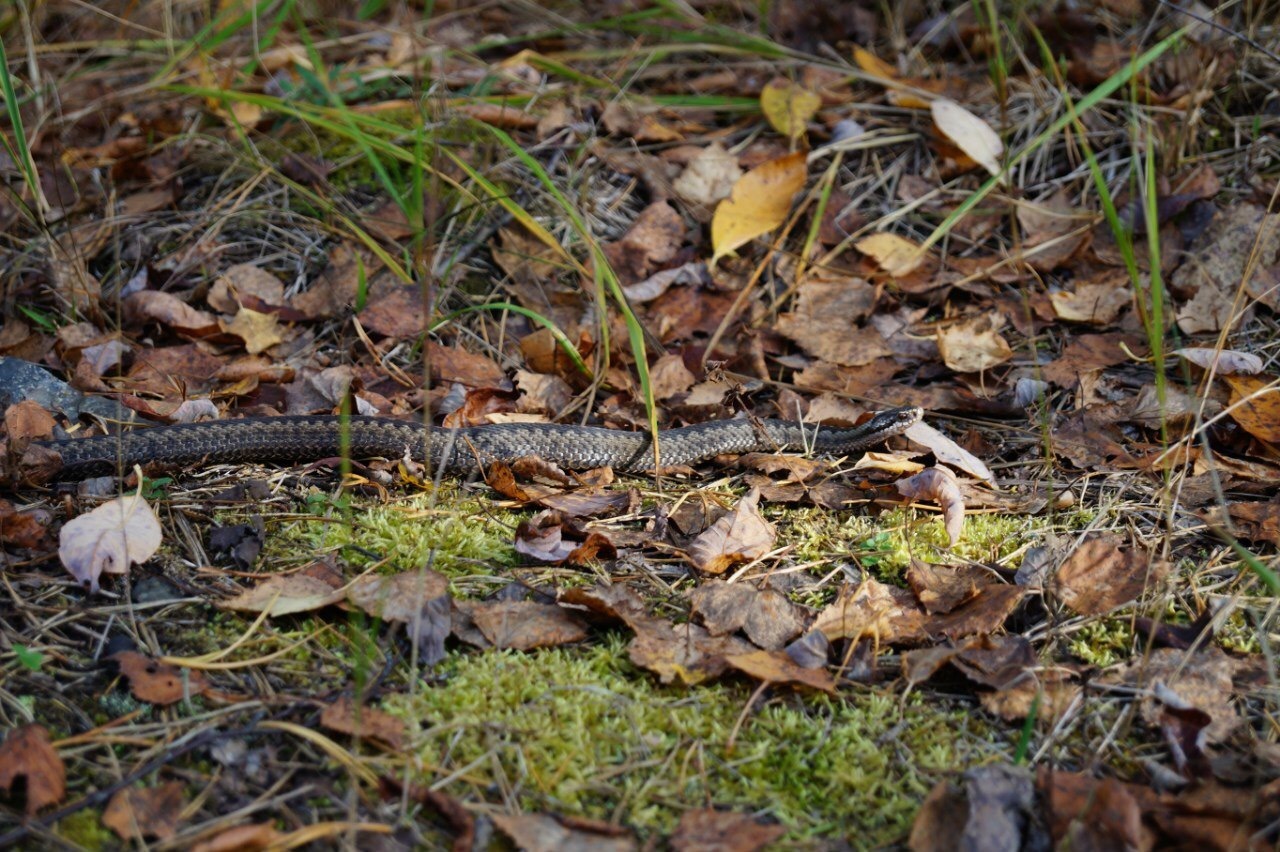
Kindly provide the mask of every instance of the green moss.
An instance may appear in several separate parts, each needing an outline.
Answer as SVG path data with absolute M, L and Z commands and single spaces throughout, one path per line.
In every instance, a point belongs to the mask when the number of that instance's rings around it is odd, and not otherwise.
M 1110 666 L 1131 656 L 1133 645 L 1133 634 L 1128 620 L 1120 619 L 1100 619 L 1086 624 L 1074 634 L 1068 647 L 1071 653 L 1088 663 L 1100 667 Z
M 86 850 L 97 850 L 118 847 L 118 842 L 113 832 L 102 824 L 100 811 L 85 808 L 59 821 L 54 828 L 54 835 L 71 846 Z
M 684 809 L 709 803 L 768 813 L 793 828 L 791 838 L 846 835 L 860 846 L 900 838 L 938 772 L 962 769 L 980 756 L 965 748 L 966 735 L 977 723 L 971 714 L 943 712 L 910 700 L 905 707 L 889 695 L 870 691 L 839 699 L 782 694 L 745 718 L 729 751 L 729 744 L 753 686 L 728 680 L 692 690 L 663 687 L 627 662 L 624 637 L 613 636 L 600 646 L 533 653 L 453 653 L 441 667 L 443 682 L 416 695 L 390 699 L 389 708 L 422 726 L 415 747 L 430 781 L 456 776 L 446 791 L 466 797 L 466 787 L 483 796 L 492 786 L 514 790 L 528 808 L 617 819 L 646 833 L 671 831 Z M 975 742 L 990 734 L 971 732 Z
M 301 552 L 313 554 L 343 549 L 343 558 L 358 566 L 388 559 L 385 571 L 391 573 L 428 566 L 451 577 L 496 573 L 520 563 L 513 546 L 514 529 L 521 516 L 504 514 L 486 500 L 462 497 L 448 484 L 433 500 L 431 495 L 418 495 L 388 504 L 361 506 L 346 519 L 301 520 L 270 536 L 264 561 L 267 565 L 274 556 Z

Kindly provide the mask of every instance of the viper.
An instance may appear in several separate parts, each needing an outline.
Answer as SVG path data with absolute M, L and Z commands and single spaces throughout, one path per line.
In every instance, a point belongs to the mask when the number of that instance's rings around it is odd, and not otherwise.
M 379 417 L 283 416 L 170 425 L 128 431 L 122 434 L 39 442 L 62 455 L 61 478 L 70 479 L 121 472 L 138 464 L 161 463 L 170 466 L 236 462 L 302 463 L 340 455 L 358 459 L 413 457 L 457 474 L 475 470 L 490 463 L 534 456 L 568 469 L 580 470 L 606 466 L 629 473 L 654 469 L 652 434 L 576 425 L 534 423 L 513 423 L 453 429 Z M 838 456 L 861 452 L 907 430 L 923 416 L 919 408 L 905 407 L 883 411 L 850 428 L 826 428 L 779 420 L 729 419 L 662 430 L 657 435 L 660 466 L 690 465 L 724 453 L 802 451 Z

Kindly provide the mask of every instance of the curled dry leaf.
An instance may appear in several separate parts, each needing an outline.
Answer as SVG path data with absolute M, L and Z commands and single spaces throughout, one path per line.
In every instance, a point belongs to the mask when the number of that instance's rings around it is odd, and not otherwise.
M 933 467 L 906 479 L 900 480 L 896 483 L 899 493 L 912 501 L 925 500 L 936 502 L 943 510 L 944 523 L 951 546 L 957 545 L 963 531 L 963 521 L 965 508 L 962 494 L 956 477 L 949 469 L 941 467 Z
M 806 125 L 821 105 L 821 96 L 791 81 L 783 79 L 776 79 L 769 82 L 761 92 L 760 99 L 761 110 L 773 128 L 789 138 L 796 139 L 805 133 Z
M 688 558 L 698 569 L 711 574 L 721 574 L 734 565 L 754 560 L 762 556 L 772 548 L 777 534 L 774 526 L 762 517 L 759 509 L 760 489 L 752 488 L 733 510 L 713 523 L 692 542 L 687 551 Z
M 1000 161 L 1004 146 L 999 136 L 987 123 L 952 100 L 938 97 L 931 105 L 931 112 L 935 124 L 940 131 L 968 156 L 981 165 L 993 175 L 999 175 L 1001 171 Z
M 779 227 L 785 219 L 794 197 L 803 187 L 807 176 L 806 156 L 802 151 L 765 162 L 743 175 L 735 184 L 731 196 L 718 205 L 712 221 L 712 237 L 713 253 L 711 265 L 752 240 Z
M 904 436 L 915 443 L 922 445 L 932 452 L 940 463 L 956 468 L 982 481 L 990 483 L 994 481 L 994 474 L 986 464 L 947 436 L 925 422 L 921 421 L 908 429 Z
M 744 654 L 732 654 L 725 657 L 729 666 L 757 680 L 771 684 L 787 684 L 804 686 L 835 695 L 835 684 L 830 674 L 824 669 L 803 668 L 782 651 L 759 650 Z
M 125 574 L 133 562 L 143 563 L 155 553 L 162 541 L 161 527 L 151 508 L 139 494 L 119 497 L 67 522 L 62 528 L 59 538 L 59 557 L 67 570 L 94 593 L 98 592 L 100 576 L 103 572 Z
M 1176 355 L 1206 371 L 1210 370 L 1221 375 L 1241 374 L 1252 375 L 1263 372 L 1263 362 L 1260 356 L 1252 353 L 1203 347 L 1175 349 L 1172 354 Z
M 52 745 L 47 729 L 37 724 L 30 724 L 10 731 L 0 747 L 0 790 L 10 797 L 15 791 L 14 787 L 21 778 L 25 785 L 25 814 L 33 817 L 39 810 L 62 800 L 66 790 L 65 765 Z

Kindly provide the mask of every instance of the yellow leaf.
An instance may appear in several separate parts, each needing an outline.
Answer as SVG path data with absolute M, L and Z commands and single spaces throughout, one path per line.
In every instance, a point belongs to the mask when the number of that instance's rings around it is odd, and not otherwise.
M 893 276 L 905 276 L 920 266 L 925 256 L 916 244 L 902 237 L 889 233 L 877 233 L 864 238 L 854 243 L 857 250 L 870 258 L 883 270 Z
M 761 108 L 767 120 L 779 132 L 792 139 L 798 138 L 805 132 L 806 124 L 822 104 L 820 96 L 794 83 L 781 79 L 775 79 L 765 86 L 760 95 Z
M 855 47 L 853 57 L 855 62 L 861 70 L 875 77 L 891 80 L 896 79 L 897 75 L 894 68 L 873 53 L 861 47 Z
M 998 134 L 984 121 L 955 102 L 945 98 L 938 98 L 931 105 L 932 117 L 937 128 L 963 152 L 994 175 L 999 175 L 1001 168 L 1000 157 L 1004 150 L 1003 144 Z
M 260 312 L 241 307 L 230 323 L 223 323 L 225 331 L 241 338 L 245 344 L 246 351 L 252 354 L 258 354 L 283 341 L 283 335 L 275 314 Z
M 735 183 L 731 196 L 720 203 L 715 212 L 712 223 L 713 267 L 718 260 L 754 239 L 778 227 L 784 221 L 794 196 L 803 188 L 807 174 L 805 153 L 799 152 L 766 162 L 746 173 Z

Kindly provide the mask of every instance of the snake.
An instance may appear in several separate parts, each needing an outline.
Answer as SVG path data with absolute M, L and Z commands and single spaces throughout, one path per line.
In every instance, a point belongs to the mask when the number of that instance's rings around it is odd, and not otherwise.
M 640 473 L 656 469 L 652 433 L 581 425 L 515 422 L 460 428 L 430 427 L 423 423 L 373 416 L 306 415 L 244 418 L 166 425 L 128 431 L 122 434 L 35 442 L 61 455 L 60 479 L 78 479 L 127 471 L 135 465 L 185 466 L 224 463 L 306 463 L 342 455 L 354 459 L 411 457 L 454 474 L 478 471 L 491 464 L 536 457 L 571 471 L 609 466 L 621 472 Z M 862 452 L 906 431 L 923 417 L 920 408 L 904 407 L 881 411 L 862 423 L 848 428 L 830 428 L 774 419 L 723 419 L 658 431 L 659 466 L 688 466 L 728 453 L 802 451 L 838 457 Z

